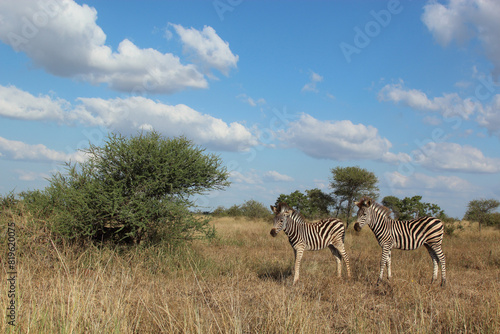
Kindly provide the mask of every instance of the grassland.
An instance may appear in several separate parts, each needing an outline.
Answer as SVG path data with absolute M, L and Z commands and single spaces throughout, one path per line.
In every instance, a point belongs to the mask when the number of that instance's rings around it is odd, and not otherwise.
M 447 258 L 447 287 L 443 290 L 438 284 L 430 285 L 432 263 L 425 249 L 409 252 L 393 250 L 393 280 L 376 286 L 381 251 L 370 229 L 357 233 L 349 228 L 346 237 L 346 248 L 350 257 L 353 278 L 346 279 L 344 266 L 342 279 L 337 278 L 335 261 L 329 251 L 306 252 L 302 261 L 301 278 L 297 286 L 292 287 L 293 252 L 283 233 L 273 239 L 269 234 L 270 222 L 228 218 L 220 218 L 213 221 L 219 237 L 210 241 L 196 241 L 191 247 L 170 251 L 162 247 L 142 247 L 117 248 L 88 246 L 84 248 L 54 242 L 43 228 L 33 226 L 28 213 L 11 217 L 1 216 L 1 234 L 6 235 L 6 222 L 15 219 L 17 243 L 16 326 L 9 326 L 5 320 L 0 323 L 0 332 L 9 333 L 190 333 L 500 333 L 500 230 L 484 229 L 480 234 L 474 224 L 445 237 L 443 248 Z M 0 295 L 0 308 L 6 311 L 8 304 L 7 289 L 6 243 L 2 235 L 2 267 Z

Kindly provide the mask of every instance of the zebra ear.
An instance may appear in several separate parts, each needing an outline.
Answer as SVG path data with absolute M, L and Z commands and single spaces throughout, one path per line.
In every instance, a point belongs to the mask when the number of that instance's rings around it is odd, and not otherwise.
M 371 199 L 367 199 L 365 202 L 365 206 L 368 207 L 370 207 L 372 203 L 372 200 Z
M 289 216 L 293 213 L 293 209 L 289 209 L 285 211 L 284 214 L 288 216 Z
M 272 211 L 274 214 L 278 214 L 278 212 L 277 208 L 271 205 L 270 207 Z
M 360 208 L 361 208 L 361 203 L 356 201 L 355 204 L 357 206 Z

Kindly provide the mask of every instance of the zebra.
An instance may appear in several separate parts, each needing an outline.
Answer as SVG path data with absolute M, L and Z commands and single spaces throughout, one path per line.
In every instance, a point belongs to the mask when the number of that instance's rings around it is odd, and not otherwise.
M 343 257 L 347 270 L 347 277 L 351 277 L 349 261 L 344 245 L 345 231 L 343 222 L 335 218 L 329 218 L 313 223 L 307 222 L 303 216 L 285 203 L 280 203 L 275 207 L 271 205 L 271 209 L 275 215 L 274 220 L 274 225 L 270 232 L 274 238 L 282 229 L 288 237 L 291 245 L 294 251 L 295 258 L 294 275 L 293 285 L 295 285 L 299 279 L 299 269 L 304 250 L 320 250 L 328 247 L 336 259 L 338 277 L 341 277 L 342 266 L 341 261 Z
M 405 250 L 413 250 L 418 248 L 423 244 L 429 253 L 433 262 L 433 274 L 431 284 L 437 279 L 438 271 L 438 262 L 441 266 L 441 285 L 443 288 L 446 284 L 446 271 L 445 256 L 442 250 L 443 231 L 444 229 L 442 221 L 433 217 L 426 217 L 405 221 L 394 220 L 389 217 L 390 210 L 382 205 L 375 202 L 370 198 L 365 196 L 361 198 L 359 202 L 355 202 L 359 209 L 354 229 L 359 232 L 365 224 L 369 225 L 382 249 L 382 256 L 380 266 L 380 273 L 377 282 L 377 286 L 383 277 L 384 267 L 387 264 L 387 274 L 389 281 L 391 278 L 391 249 L 394 248 Z

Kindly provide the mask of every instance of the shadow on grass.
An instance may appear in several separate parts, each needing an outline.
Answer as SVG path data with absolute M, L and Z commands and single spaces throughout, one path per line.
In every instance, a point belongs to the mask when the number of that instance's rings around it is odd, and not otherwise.
M 284 267 L 286 268 L 275 265 L 268 265 L 270 266 L 265 266 L 259 269 L 257 273 L 259 278 L 259 279 L 266 280 L 273 280 L 277 282 L 283 282 L 289 277 L 293 275 L 293 270 L 292 266 Z

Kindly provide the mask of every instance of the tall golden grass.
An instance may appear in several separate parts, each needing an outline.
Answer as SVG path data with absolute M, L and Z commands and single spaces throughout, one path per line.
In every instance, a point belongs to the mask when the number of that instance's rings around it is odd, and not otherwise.
M 393 280 L 376 286 L 381 251 L 371 231 L 367 229 L 358 234 L 349 228 L 346 235 L 346 248 L 350 258 L 353 278 L 337 278 L 335 261 L 329 251 L 306 252 L 302 261 L 301 278 L 297 286 L 292 287 L 293 253 L 286 236 L 270 237 L 270 222 L 228 218 L 221 218 L 213 221 L 218 234 L 216 240 L 195 242 L 191 247 L 169 251 L 162 247 L 148 247 L 117 248 L 89 246 L 85 248 L 56 243 L 38 226 L 34 228 L 28 214 L 1 218 L 2 233 L 6 233 L 4 226 L 9 219 L 15 220 L 18 240 L 17 258 L 16 325 L 11 327 L 5 320 L 0 323 L 0 332 L 9 333 L 500 333 L 500 231 L 484 229 L 480 233 L 472 225 L 445 237 L 443 248 L 447 258 L 447 286 L 444 290 L 437 284 L 431 285 L 432 263 L 426 249 L 408 252 L 393 250 Z M 5 311 L 8 306 L 5 261 L 3 250 L 0 308 Z M 7 247 L 2 237 L 2 247 Z

